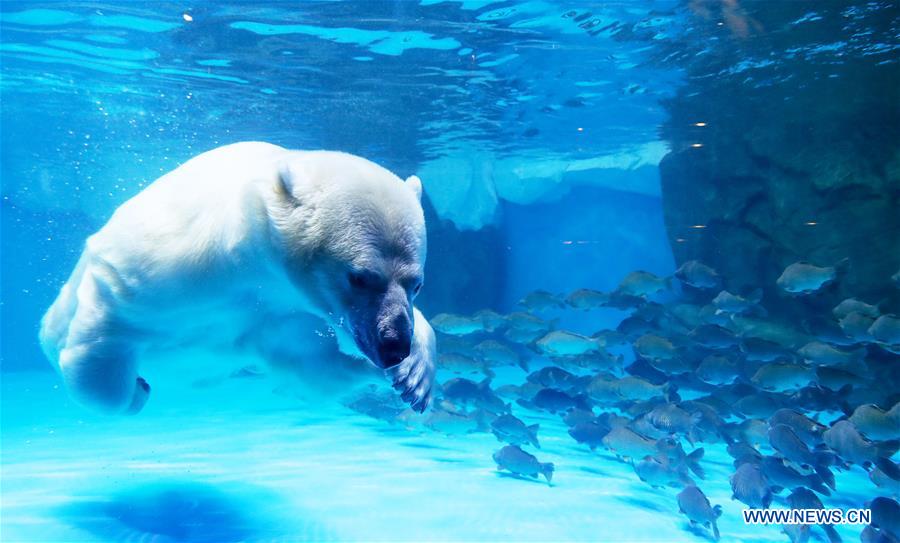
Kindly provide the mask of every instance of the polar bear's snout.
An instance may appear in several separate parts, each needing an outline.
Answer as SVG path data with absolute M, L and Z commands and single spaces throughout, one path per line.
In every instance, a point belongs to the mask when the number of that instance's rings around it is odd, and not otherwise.
M 377 364 L 386 369 L 397 365 L 410 355 L 413 332 L 412 305 L 404 288 L 393 280 L 379 301 L 375 322 Z
M 387 368 L 395 366 L 409 356 L 410 352 L 413 332 L 412 321 L 409 314 L 409 307 L 404 310 L 395 310 L 383 319 L 379 319 L 378 343 L 377 352 L 382 367 Z

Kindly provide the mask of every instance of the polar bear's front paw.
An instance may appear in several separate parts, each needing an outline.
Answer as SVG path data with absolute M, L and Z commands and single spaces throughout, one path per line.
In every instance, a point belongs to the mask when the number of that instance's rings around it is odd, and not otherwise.
M 386 371 L 392 379 L 394 389 L 401 391 L 401 398 L 410 405 L 412 409 L 421 413 L 428 407 L 431 399 L 431 391 L 435 375 L 435 365 L 429 350 L 425 349 L 416 349 L 404 360 L 394 368 Z

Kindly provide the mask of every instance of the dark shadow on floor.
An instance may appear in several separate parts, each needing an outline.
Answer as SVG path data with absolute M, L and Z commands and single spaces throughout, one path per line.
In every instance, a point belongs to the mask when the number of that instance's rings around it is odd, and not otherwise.
M 654 502 L 644 499 L 631 496 L 616 496 L 616 500 L 641 509 L 660 512 L 669 512 L 671 511 Z
M 276 505 L 271 502 L 271 495 L 265 498 L 240 491 L 226 492 L 210 484 L 179 481 L 167 481 L 147 484 L 113 494 L 107 499 L 77 501 L 61 508 L 59 514 L 64 520 L 89 532 L 106 541 L 160 541 L 210 543 L 222 543 L 264 539 L 286 534 L 258 513 L 263 509 Z

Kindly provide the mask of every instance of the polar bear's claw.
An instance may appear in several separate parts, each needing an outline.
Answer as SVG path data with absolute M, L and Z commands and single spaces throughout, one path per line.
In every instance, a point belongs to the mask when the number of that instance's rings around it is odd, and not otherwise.
M 148 400 L 150 392 L 150 386 L 143 378 L 137 377 L 134 395 L 131 403 L 124 413 L 127 414 L 136 414 L 141 410 Z
M 424 412 L 430 402 L 432 384 L 434 376 L 434 367 L 427 353 L 415 352 L 401 363 L 393 373 L 393 388 L 401 392 L 401 399 L 410 405 L 413 410 L 420 412 Z

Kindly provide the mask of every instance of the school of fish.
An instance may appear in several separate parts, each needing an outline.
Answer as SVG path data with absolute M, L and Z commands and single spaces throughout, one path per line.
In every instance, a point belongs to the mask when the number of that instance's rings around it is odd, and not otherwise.
M 539 460 L 541 427 L 524 423 L 520 414 L 529 411 L 562 418 L 573 441 L 592 450 L 605 449 L 630 466 L 637 478 L 650 486 L 679 488 L 673 508 L 718 541 L 720 505 L 712 505 L 703 492 L 705 446 L 724 447 L 733 460 L 732 497 L 750 508 L 769 508 L 774 501 L 789 507 L 823 509 L 820 497 L 840 493 L 835 474 L 850 469 L 865 469 L 872 484 L 870 501 L 855 506 L 872 508 L 873 519 L 860 536 L 864 542 L 900 543 L 900 467 L 894 458 L 900 446 L 900 316 L 882 312 L 880 305 L 848 297 L 833 308 L 832 314 L 802 322 L 780 322 L 769 317 L 759 290 L 740 294 L 722 289 L 723 277 L 699 261 L 688 261 L 669 278 L 642 271 L 631 272 L 612 293 L 581 288 L 565 296 L 535 290 L 519 302 L 519 311 L 503 315 L 487 309 L 468 315 L 438 314 L 431 321 L 439 337 L 439 387 L 430 410 L 422 416 L 409 411 L 391 393 L 367 392 L 347 404 L 351 409 L 391 423 L 452 436 L 489 431 L 503 445 L 492 455 L 497 467 L 517 477 L 544 478 L 551 485 L 555 465 Z M 775 283 L 783 295 L 801 304 L 841 278 L 840 265 L 824 268 L 800 261 L 787 267 Z M 624 316 L 616 328 L 597 330 L 587 335 L 563 329 L 545 314 L 577 314 L 588 320 L 591 311 L 608 308 L 619 310 Z M 842 540 L 832 526 L 792 525 L 783 528 L 789 542 L 806 542 L 815 531 L 832 543 Z M 514 368 L 519 382 L 493 385 L 497 369 Z M 900 272 L 884 282 L 900 289 Z

